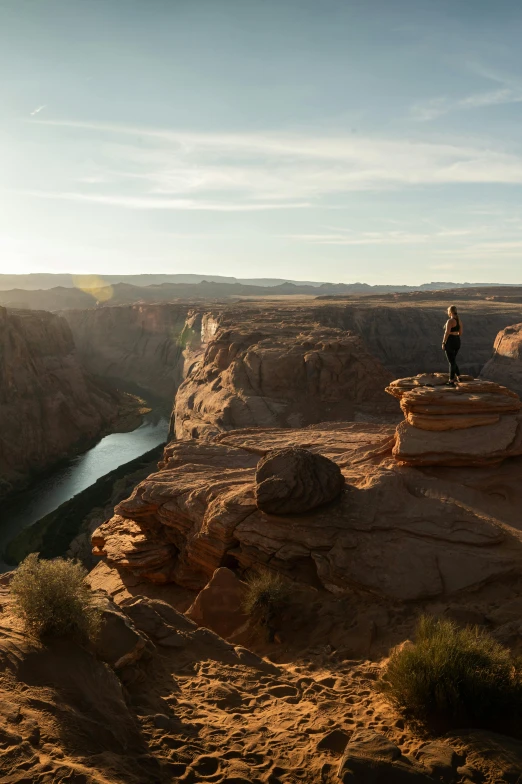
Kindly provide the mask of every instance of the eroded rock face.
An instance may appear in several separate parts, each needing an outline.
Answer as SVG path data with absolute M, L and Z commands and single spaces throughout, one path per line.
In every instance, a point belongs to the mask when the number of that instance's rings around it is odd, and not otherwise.
M 229 569 L 222 567 L 215 571 L 209 583 L 200 591 L 185 615 L 200 626 L 210 629 L 226 639 L 247 623 L 248 618 L 243 609 L 247 585 L 236 577 L 234 573 Z
M 246 313 L 237 308 L 232 315 L 222 315 L 217 333 L 209 342 L 202 360 L 192 371 L 178 390 L 175 406 L 175 431 L 178 439 L 201 438 L 207 439 L 236 428 L 253 427 L 299 427 L 321 421 L 353 419 L 357 410 L 366 408 L 375 414 L 381 408 L 389 409 L 382 391 L 391 376 L 369 352 L 359 336 L 342 330 L 318 326 L 310 311 L 296 309 L 285 314 L 277 310 Z
M 498 334 L 495 341 L 493 357 L 486 363 L 481 373 L 482 378 L 507 386 L 522 396 L 522 322 L 507 327 Z
M 94 552 L 113 564 L 127 566 L 135 575 L 160 582 L 170 580 L 198 590 L 206 585 L 217 567 L 235 562 L 245 568 L 266 566 L 291 578 L 340 593 L 355 585 L 379 595 L 408 600 L 452 594 L 509 573 L 522 565 L 522 544 L 517 522 L 522 493 L 516 481 L 500 478 L 498 468 L 481 470 L 481 477 L 463 489 L 454 469 L 440 469 L 440 476 L 399 466 L 391 454 L 394 438 L 393 426 L 333 422 L 302 429 L 235 430 L 210 442 L 174 442 L 168 445 L 159 471 L 137 486 L 131 497 L 117 506 L 116 515 L 97 530 L 93 538 Z M 289 447 L 302 447 L 333 460 L 341 470 L 348 487 L 334 502 L 301 515 L 285 516 L 266 513 L 257 507 L 255 475 L 258 459 L 283 443 Z M 496 502 L 496 485 L 512 484 L 512 491 L 503 504 Z
M 358 730 L 353 733 L 348 744 L 338 769 L 338 778 L 345 784 L 412 784 L 427 784 L 433 780 L 429 775 L 428 769 L 421 764 L 402 754 L 400 748 L 383 736 L 371 730 Z
M 63 311 L 63 316 L 70 325 L 81 361 L 89 371 L 99 376 L 127 380 L 158 396 L 171 400 L 184 375 L 184 351 L 189 345 L 201 343 L 202 315 L 192 312 L 188 304 L 154 304 L 150 303 L 79 310 Z
M 255 496 L 257 507 L 261 510 L 270 514 L 300 514 L 334 500 L 342 491 L 344 484 L 344 477 L 336 463 L 323 456 L 302 448 L 290 447 L 270 452 L 259 461 L 255 476 Z
M 386 390 L 400 401 L 400 405 L 406 420 L 398 426 L 393 454 L 398 461 L 407 465 L 420 465 L 477 466 L 498 463 L 510 456 L 522 454 L 522 404 L 517 394 L 510 390 L 493 382 L 466 378 L 455 387 L 443 386 L 443 375 L 423 375 L 395 381 Z
M 86 446 L 118 417 L 118 397 L 100 388 L 83 369 L 77 357 L 71 332 L 65 320 L 58 316 L 44 311 L 11 311 L 0 307 L 0 495 L 21 484 L 32 474 L 49 467 L 59 460 Z

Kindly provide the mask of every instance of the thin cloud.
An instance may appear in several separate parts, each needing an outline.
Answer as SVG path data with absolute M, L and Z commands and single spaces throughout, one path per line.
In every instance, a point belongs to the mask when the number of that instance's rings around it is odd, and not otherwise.
M 309 207 L 308 203 L 303 202 L 297 203 L 236 203 L 202 202 L 186 199 L 162 199 L 142 197 L 115 196 L 100 194 L 87 194 L 76 192 L 24 191 L 15 191 L 20 195 L 46 199 L 94 203 L 109 206 L 141 210 L 191 210 L 214 211 L 250 211 L 288 209 L 299 209 Z
M 445 115 L 454 111 L 460 111 L 522 102 L 522 89 L 505 88 L 496 90 L 472 94 L 458 100 L 451 100 L 446 97 L 438 97 L 424 103 L 414 105 L 411 110 L 411 118 L 420 122 L 427 122 Z
M 345 236 L 337 234 L 306 234 L 290 235 L 291 239 L 323 245 L 396 245 L 426 243 L 430 238 L 431 235 L 401 232 L 364 232 L 356 236 Z
M 522 251 L 522 231 L 512 231 L 507 234 L 503 223 L 489 224 L 480 223 L 472 226 L 454 227 L 440 227 L 430 232 L 419 232 L 410 230 L 405 225 L 404 229 L 372 231 L 356 231 L 350 228 L 338 228 L 328 233 L 311 233 L 287 235 L 287 239 L 318 245 L 360 246 L 372 246 L 427 245 L 441 255 L 470 257 L 474 255 L 487 256 L 490 250 L 492 255 L 496 253 L 513 253 L 518 250 Z M 470 238 L 475 240 L 474 244 L 469 243 Z M 444 269 L 446 265 L 440 265 L 440 269 Z
M 46 107 L 48 105 L 42 105 L 38 107 L 31 112 L 30 113 L 31 116 L 34 116 L 38 114 L 43 111 Z
M 81 150 L 83 145 L 96 143 L 89 166 L 72 175 L 72 179 L 50 187 L 48 182 L 27 191 L 40 198 L 55 198 L 145 210 L 258 211 L 305 208 L 317 205 L 329 210 L 344 209 L 340 195 L 353 192 L 395 190 L 421 186 L 472 183 L 522 184 L 522 155 L 472 144 L 373 137 L 286 133 L 190 133 L 185 131 L 69 121 L 37 120 L 36 124 L 43 128 L 65 127 L 78 129 L 78 137 L 68 135 L 67 144 Z M 331 244 L 349 244 L 349 239 L 330 237 Z M 410 240 L 398 237 L 389 241 L 405 244 Z

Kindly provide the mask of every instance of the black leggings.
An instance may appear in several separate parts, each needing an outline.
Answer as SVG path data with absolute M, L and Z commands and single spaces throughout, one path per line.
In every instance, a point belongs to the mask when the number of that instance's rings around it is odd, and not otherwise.
M 450 380 L 454 380 L 456 376 L 460 376 L 460 372 L 456 361 L 456 357 L 460 349 L 461 344 L 460 337 L 456 335 L 449 335 L 445 345 L 445 352 L 449 364 Z

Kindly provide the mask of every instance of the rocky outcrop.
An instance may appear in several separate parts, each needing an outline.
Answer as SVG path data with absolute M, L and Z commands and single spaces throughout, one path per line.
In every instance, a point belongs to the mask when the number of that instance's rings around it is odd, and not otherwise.
M 221 329 L 217 373 L 222 377 L 229 338 L 240 360 L 245 349 L 263 351 L 263 365 L 271 374 L 277 337 L 281 337 L 280 356 L 286 353 L 289 363 L 295 363 L 298 345 L 293 356 L 283 345 L 286 341 L 309 336 L 316 342 L 337 338 L 323 330 L 340 330 L 340 334 L 361 337 L 368 352 L 394 377 L 409 375 L 420 371 L 445 370 L 448 364 L 440 346 L 447 302 L 440 293 L 425 300 L 402 299 L 398 296 L 350 297 L 340 301 L 304 300 L 242 301 L 232 304 L 226 300 L 216 301 L 208 292 L 203 299 L 194 294 L 191 299 L 170 298 L 170 302 L 160 299 L 161 286 L 151 286 L 139 303 L 109 298 L 101 306 L 92 308 L 82 300 L 67 306 L 77 310 L 62 310 L 70 324 L 83 361 L 93 374 L 135 383 L 141 388 L 171 400 L 176 389 L 193 369 L 199 372 L 186 398 L 188 404 L 201 383 L 202 366 L 197 363 L 219 325 Z M 462 369 L 476 376 L 491 356 L 491 347 L 498 332 L 522 318 L 521 306 L 510 302 L 492 301 L 491 292 L 484 291 L 476 300 L 454 300 L 462 311 L 466 333 L 459 359 Z M 272 395 L 263 395 L 264 379 L 256 380 L 257 366 L 246 367 L 247 376 L 253 378 L 252 390 L 239 385 L 245 394 L 243 402 L 257 409 L 249 417 L 259 417 L 262 406 L 255 397 L 270 397 L 268 407 L 276 419 L 281 410 L 271 402 Z M 325 367 L 307 368 L 316 373 L 335 372 L 337 361 L 342 359 L 340 350 L 338 358 L 330 357 Z M 206 357 L 206 370 L 211 376 L 214 360 Z M 93 302 L 92 295 L 70 288 L 76 294 Z M 217 382 L 215 374 L 204 383 Z M 325 399 L 321 401 L 324 408 L 332 402 Z M 38 306 L 60 309 L 56 304 Z M 311 345 L 309 351 L 324 351 Z M 277 389 L 274 398 L 277 404 L 280 397 Z M 347 414 L 340 411 L 337 416 L 346 418 Z M 234 408 L 245 408 L 239 402 Z
M 191 311 L 189 305 L 180 303 L 170 304 L 125 305 L 87 310 L 71 310 L 62 312 L 70 325 L 81 361 L 90 372 L 98 376 L 132 383 L 158 397 L 171 401 L 177 388 L 189 369 L 184 367 L 186 352 L 199 347 L 208 327 L 209 316 Z
M 18 486 L 33 474 L 46 468 L 87 446 L 117 419 L 119 408 L 119 397 L 102 389 L 83 369 L 76 354 L 72 334 L 66 321 L 59 316 L 42 311 L 10 311 L 0 307 L 0 494 Z
M 522 323 L 506 327 L 497 335 L 494 345 L 494 352 L 492 357 L 485 365 L 481 373 L 482 378 L 507 386 L 522 396 Z
M 516 321 L 522 321 L 522 309 L 520 305 L 506 303 L 501 306 L 496 302 L 492 302 L 489 294 L 485 294 L 476 302 L 461 300 L 454 292 L 449 300 L 443 292 L 439 292 L 435 298 L 421 297 L 417 302 L 414 298 L 399 296 L 362 298 L 357 301 L 335 302 L 318 308 L 316 317 L 322 324 L 348 330 L 361 336 L 369 350 L 395 377 L 408 376 L 421 372 L 446 371 L 448 366 L 445 355 L 441 348 L 441 342 L 448 304 L 456 304 L 464 324 L 464 335 L 459 356 L 459 366 L 463 372 L 478 375 L 484 365 L 491 358 L 491 348 L 498 332 Z
M 383 735 L 367 729 L 356 731 L 352 734 L 338 768 L 337 774 L 342 784 L 426 784 L 434 780 L 429 775 L 428 768 L 407 756 L 403 755 L 400 748 Z M 452 780 L 456 779 L 456 767 Z
M 395 445 L 393 451 L 396 460 L 406 465 L 417 465 L 478 466 L 498 463 L 509 457 L 522 454 L 522 404 L 517 394 L 507 388 L 491 382 L 466 378 L 455 387 L 445 386 L 446 376 L 434 374 L 396 380 L 386 390 L 399 401 L 406 420 L 397 427 Z
M 455 496 L 453 489 L 454 471 L 438 480 L 417 470 L 399 467 L 391 453 L 394 440 L 394 427 L 367 424 L 339 423 L 319 425 L 300 430 L 268 429 L 239 430 L 221 436 L 211 442 L 174 442 L 167 446 L 159 471 L 140 484 L 128 500 L 118 504 L 115 516 L 97 529 L 93 536 L 94 552 L 116 566 L 129 568 L 137 577 L 159 582 L 174 581 L 192 588 L 203 588 L 218 567 L 234 565 L 240 569 L 269 568 L 296 580 L 342 593 L 355 585 L 379 595 L 405 600 L 450 595 L 508 573 L 522 565 L 522 542 L 516 524 L 521 493 L 514 490 L 501 508 L 480 489 L 488 487 L 488 476 L 482 474 L 477 491 Z M 280 445 L 305 447 L 338 463 L 347 484 L 337 500 L 301 515 L 269 515 L 258 508 L 255 496 L 255 475 L 258 459 Z
M 218 330 L 209 342 L 202 360 L 198 363 L 178 390 L 175 406 L 175 431 L 178 439 L 211 438 L 220 433 L 243 427 L 297 427 L 322 421 L 354 418 L 358 410 L 376 413 L 387 407 L 382 391 L 390 376 L 369 352 L 358 336 L 341 330 L 322 327 L 313 322 L 313 315 L 298 309 L 284 313 L 277 310 L 251 312 L 237 307 L 233 312 L 221 315 Z
M 292 447 L 272 451 L 259 461 L 255 476 L 255 500 L 259 509 L 270 514 L 300 514 L 334 500 L 342 491 L 344 484 L 344 478 L 338 465 L 321 455 L 302 448 Z
M 224 638 L 228 638 L 248 622 L 248 617 L 243 608 L 246 595 L 247 585 L 238 579 L 234 573 L 229 569 L 222 567 L 215 571 L 210 581 L 197 595 L 195 600 L 185 615 L 200 626 L 210 629 Z

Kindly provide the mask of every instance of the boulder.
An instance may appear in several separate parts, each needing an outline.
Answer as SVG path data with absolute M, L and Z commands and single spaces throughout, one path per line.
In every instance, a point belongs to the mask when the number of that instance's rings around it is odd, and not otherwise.
M 468 729 L 451 733 L 447 740 L 451 743 L 455 743 L 466 755 L 466 765 L 478 763 L 483 772 L 478 780 L 484 781 L 484 767 L 487 771 L 486 781 L 503 782 L 514 784 L 520 784 L 522 768 L 522 741 L 499 733 L 482 730 Z M 459 773 L 463 769 L 459 767 Z
M 191 607 L 187 611 L 185 615 L 200 626 L 208 628 L 225 638 L 230 636 L 248 621 L 248 617 L 244 612 L 242 608 L 245 592 L 246 584 L 239 580 L 229 568 L 219 568 L 214 573 L 208 584 L 200 591 Z
M 400 749 L 385 737 L 371 730 L 355 731 L 346 747 L 345 752 L 338 769 L 338 776 L 344 784 L 420 784 L 433 781 L 424 766 L 402 755 Z
M 397 380 L 387 387 L 387 391 L 399 400 L 405 419 L 397 428 L 395 446 L 392 452 L 398 462 L 408 465 L 421 465 L 476 466 L 500 463 L 507 457 L 522 454 L 522 403 L 516 393 L 493 382 L 478 380 L 464 380 L 455 387 L 442 386 L 440 375 L 424 376 Z
M 455 594 L 509 574 L 522 567 L 522 544 L 518 530 L 521 495 L 519 471 L 507 472 L 497 467 L 481 469 L 480 478 L 466 475 L 459 483 L 457 469 L 437 469 L 441 476 L 398 465 L 391 452 L 394 428 L 366 423 L 334 423 L 300 429 L 248 429 L 220 435 L 214 442 L 175 441 L 167 446 L 161 469 L 139 484 L 129 498 L 119 504 L 113 517 L 93 533 L 94 549 L 113 566 L 124 566 L 139 577 L 157 581 L 158 569 L 163 577 L 189 588 L 201 590 L 208 584 L 217 568 L 235 562 L 243 569 L 269 568 L 295 581 L 340 593 L 359 587 L 378 595 L 406 601 Z M 256 500 L 256 465 L 259 458 L 283 444 L 323 455 L 337 464 L 347 485 L 334 503 L 294 515 L 271 514 L 259 509 Z M 511 487 L 502 504 L 498 503 L 498 484 Z
M 481 377 L 488 380 L 510 387 L 522 396 L 522 322 L 507 327 L 498 333 L 494 345 L 494 353 L 490 360 L 486 363 L 481 372 Z
M 336 499 L 344 487 L 345 480 L 338 465 L 324 456 L 302 448 L 291 447 L 271 451 L 259 461 L 255 476 L 255 496 L 257 507 L 266 513 L 279 515 L 292 514 L 301 514 Z
M 111 600 L 105 600 L 102 605 L 100 630 L 96 638 L 95 647 L 96 653 L 99 658 L 117 669 L 136 662 L 141 658 L 146 642 L 133 623 Z
M 448 784 L 452 784 L 458 777 L 457 768 L 463 762 L 463 758 L 448 744 L 441 741 L 435 741 L 424 744 L 418 751 L 416 755 L 418 760 L 427 768 L 430 774 L 434 776 L 439 780 Z

